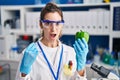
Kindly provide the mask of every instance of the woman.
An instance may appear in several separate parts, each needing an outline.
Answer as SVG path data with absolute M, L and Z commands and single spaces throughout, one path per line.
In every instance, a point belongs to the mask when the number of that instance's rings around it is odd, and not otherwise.
M 59 39 L 60 38 L 64 22 L 63 18 L 63 14 L 60 8 L 58 7 L 53 3 L 49 3 L 42 9 L 40 17 L 40 26 L 43 31 L 42 33 L 42 37 L 36 42 L 31 43 L 23 52 L 23 57 L 21 61 L 20 66 L 17 73 L 16 80 L 86 80 L 85 68 L 86 56 L 88 52 L 88 47 L 87 43 L 83 37 L 83 39 L 79 39 L 75 41 L 74 48 L 73 48 L 62 43 L 61 42 Z

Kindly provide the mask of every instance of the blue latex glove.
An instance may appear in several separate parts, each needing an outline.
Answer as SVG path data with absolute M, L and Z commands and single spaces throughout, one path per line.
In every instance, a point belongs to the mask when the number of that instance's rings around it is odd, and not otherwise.
M 75 44 L 73 44 L 74 49 L 76 53 L 77 67 L 78 72 L 79 71 L 83 69 L 85 66 L 86 62 L 86 58 L 88 51 L 88 45 L 85 39 L 86 38 L 81 38 L 83 39 L 77 39 L 75 42 Z
M 36 44 L 35 43 L 31 43 L 25 50 L 23 58 L 21 64 L 20 68 L 20 72 L 26 74 L 30 73 L 31 69 L 31 67 L 36 58 L 38 54 L 38 50 L 36 48 Z

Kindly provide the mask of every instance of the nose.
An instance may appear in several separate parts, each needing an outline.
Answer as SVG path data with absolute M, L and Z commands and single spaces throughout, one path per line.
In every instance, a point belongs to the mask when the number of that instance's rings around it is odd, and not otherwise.
M 52 26 L 52 30 L 53 32 L 56 28 L 56 24 L 54 23 L 52 23 L 51 28 Z

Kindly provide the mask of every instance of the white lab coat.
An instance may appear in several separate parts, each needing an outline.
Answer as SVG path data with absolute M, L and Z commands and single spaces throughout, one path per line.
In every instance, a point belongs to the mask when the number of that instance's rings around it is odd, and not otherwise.
M 86 80 L 86 73 L 84 77 L 80 76 L 79 75 L 76 70 L 76 54 L 73 48 L 64 44 L 62 44 L 59 40 L 59 45 L 57 51 L 54 51 L 56 50 L 46 46 L 40 42 L 40 39 L 39 42 L 45 53 L 51 65 L 53 70 L 54 70 L 55 75 L 56 75 L 59 61 L 61 49 L 61 45 L 63 45 L 63 54 L 61 66 L 58 80 Z M 16 80 L 54 80 L 54 78 L 49 68 L 47 63 L 46 62 L 40 49 L 37 43 L 36 42 L 36 46 L 39 52 L 39 53 L 34 63 L 33 63 L 31 72 L 25 77 L 21 77 L 20 72 L 18 67 L 18 69 L 16 77 Z M 67 65 L 68 65 L 68 64 L 70 60 L 71 60 L 73 64 L 72 68 L 71 72 L 72 70 L 72 75 L 66 75 L 64 72 L 64 66 Z M 55 52 L 56 55 L 52 54 L 52 51 Z M 24 54 L 24 51 L 23 52 Z M 53 55 L 50 55 L 51 54 Z

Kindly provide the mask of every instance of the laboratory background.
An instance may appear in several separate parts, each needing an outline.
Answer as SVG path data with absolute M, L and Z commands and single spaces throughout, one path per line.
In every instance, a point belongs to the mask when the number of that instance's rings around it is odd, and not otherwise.
M 41 35 L 40 36 L 40 31 L 41 31 L 39 26 L 40 12 L 42 8 L 46 3 L 51 1 L 57 3 L 59 7 L 63 10 L 63 12 L 65 23 L 63 29 L 62 37 L 60 38 L 62 42 L 68 45 L 72 46 L 75 40 L 75 36 L 76 32 L 81 30 L 84 31 L 88 32 L 90 36 L 88 44 L 89 46 L 89 51 L 87 56 L 86 69 L 87 76 L 88 80 L 98 80 L 98 78 L 103 77 L 100 75 L 95 71 L 91 69 L 91 64 L 94 63 L 99 66 L 104 66 L 105 68 L 113 70 L 117 75 L 120 75 L 120 0 L 0 0 L 0 80 L 15 80 L 15 77 L 17 69 L 18 68 L 20 59 L 19 58 L 23 49 L 27 47 L 31 42 L 38 40 Z

